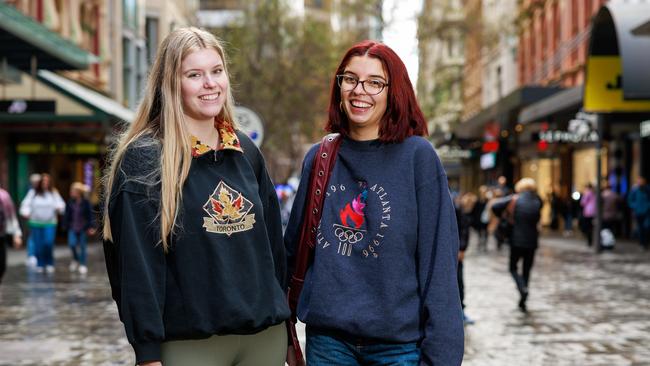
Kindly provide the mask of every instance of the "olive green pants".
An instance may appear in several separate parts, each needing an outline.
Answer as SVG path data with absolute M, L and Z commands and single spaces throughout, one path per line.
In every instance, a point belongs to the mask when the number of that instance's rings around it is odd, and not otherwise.
M 166 342 L 162 344 L 162 362 L 163 366 L 278 366 L 284 366 L 287 350 L 287 334 L 285 325 L 282 323 L 255 334 L 249 335 L 237 335 L 213 336 L 207 339 Z

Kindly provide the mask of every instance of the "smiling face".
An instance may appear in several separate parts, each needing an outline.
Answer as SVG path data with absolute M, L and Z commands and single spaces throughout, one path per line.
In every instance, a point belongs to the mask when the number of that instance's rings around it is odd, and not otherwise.
M 369 140 L 378 138 L 380 122 L 387 108 L 388 85 L 379 94 L 373 95 L 369 95 L 363 88 L 360 82 L 352 90 L 348 90 L 345 85 L 341 87 L 341 99 L 343 108 L 348 118 L 350 137 L 356 140 Z M 385 84 L 389 83 L 388 77 L 385 72 L 382 64 L 380 60 L 366 56 L 356 56 L 351 58 L 349 63 L 345 68 L 343 74 L 355 77 L 361 81 L 378 81 Z
M 221 111 L 225 103 L 229 82 L 222 59 L 217 51 L 211 48 L 209 49 L 201 49 L 193 52 L 186 56 L 181 65 L 181 88 L 184 114 L 190 119 L 199 122 L 209 121 L 211 124 L 215 118 Z

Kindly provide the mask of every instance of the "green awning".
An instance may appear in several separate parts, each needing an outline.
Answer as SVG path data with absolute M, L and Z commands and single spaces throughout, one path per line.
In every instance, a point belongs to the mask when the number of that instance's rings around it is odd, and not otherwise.
M 25 15 L 12 6 L 0 1 L 0 59 L 5 58 L 10 65 L 21 70 L 30 71 L 32 55 L 37 57 L 37 69 L 58 70 L 80 70 L 87 69 L 89 65 L 97 62 L 97 57 L 73 44 L 30 17 Z

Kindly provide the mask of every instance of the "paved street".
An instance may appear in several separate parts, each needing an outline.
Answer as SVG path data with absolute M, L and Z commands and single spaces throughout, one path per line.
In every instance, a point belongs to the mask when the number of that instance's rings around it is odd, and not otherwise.
M 546 237 L 538 254 L 530 285 L 529 313 L 525 315 L 518 311 L 515 287 L 507 271 L 507 247 L 499 254 L 491 247 L 487 254 L 469 250 L 466 260 L 467 314 L 477 322 L 466 327 L 466 355 L 464 365 L 530 365 L 650 365 L 650 253 L 643 252 L 631 243 L 620 243 L 615 252 L 598 255 L 592 254 L 581 241 Z M 34 273 L 23 265 L 24 252 L 11 251 L 8 271 L 0 288 L 0 365 L 133 365 L 133 357 L 109 293 L 100 245 L 91 245 L 89 272 L 86 276 L 68 272 L 69 253 L 66 247 L 57 246 L 57 272 L 52 275 Z
M 514 282 L 507 271 L 507 247 L 498 255 L 494 249 L 486 254 L 474 252 L 468 253 L 465 267 L 467 294 L 465 312 L 477 322 L 466 327 L 466 353 L 464 365 L 473 366 L 534 365 L 592 365 L 607 366 L 630 365 L 650 365 L 650 260 L 650 253 L 641 251 L 634 243 L 619 243 L 616 252 L 596 255 L 581 241 L 547 237 L 538 251 L 531 277 L 528 314 L 524 315 L 517 308 L 518 296 Z

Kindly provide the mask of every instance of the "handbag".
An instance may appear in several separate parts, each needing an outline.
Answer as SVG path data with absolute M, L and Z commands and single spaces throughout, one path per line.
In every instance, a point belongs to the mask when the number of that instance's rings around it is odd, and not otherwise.
M 501 215 L 499 219 L 498 225 L 495 231 L 495 236 L 499 241 L 503 242 L 509 240 L 512 234 L 513 229 L 514 225 L 514 215 L 515 207 L 518 196 L 514 195 L 510 200 L 506 208 Z
M 288 334 L 291 339 L 298 365 L 305 365 L 304 359 L 297 336 L 295 325 L 297 321 L 296 311 L 306 272 L 313 258 L 318 227 L 321 217 L 327 183 L 334 165 L 337 152 L 341 142 L 340 134 L 334 133 L 325 136 L 315 157 L 310 174 L 309 183 L 305 204 L 297 249 L 295 269 L 290 281 L 287 296 L 291 314 L 290 318 L 286 322 Z

